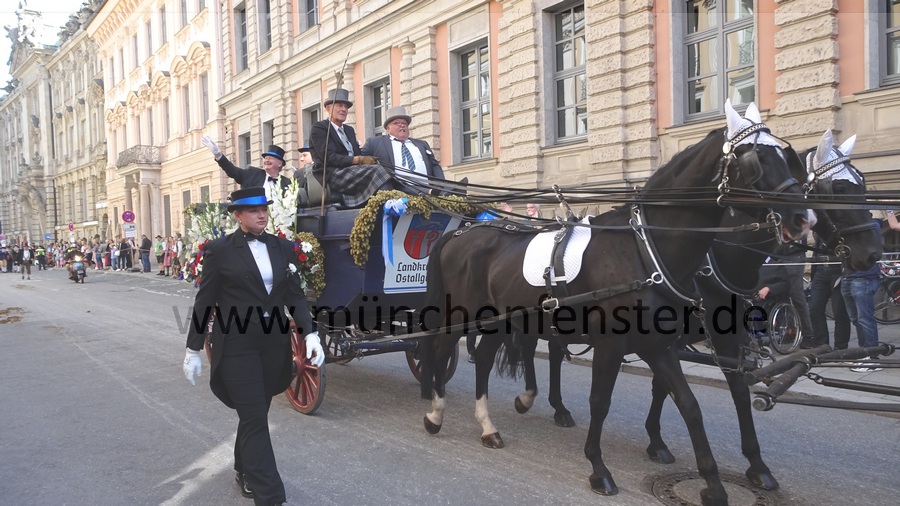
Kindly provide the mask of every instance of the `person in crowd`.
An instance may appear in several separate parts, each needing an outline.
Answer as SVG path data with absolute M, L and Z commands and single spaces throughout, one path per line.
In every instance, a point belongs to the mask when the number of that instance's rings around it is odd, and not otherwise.
M 776 248 L 775 257 L 770 257 L 760 269 L 759 280 L 760 288 L 757 294 L 760 300 L 765 300 L 769 297 L 782 297 L 787 296 L 799 315 L 802 335 L 811 335 L 813 331 L 810 316 L 809 308 L 803 284 L 803 274 L 805 269 L 806 253 L 805 249 L 798 249 L 788 245 L 783 245 Z
M 383 125 L 387 134 L 369 138 L 361 149 L 361 154 L 375 157 L 383 166 L 390 170 L 401 168 L 409 172 L 400 172 L 399 175 L 406 178 L 415 178 L 416 175 L 444 179 L 444 173 L 427 142 L 410 137 L 409 129 L 412 119 L 407 113 L 405 108 L 401 106 L 396 106 L 389 109 Z
M 7 267 L 8 269 L 8 261 L 10 257 L 10 254 L 6 246 L 0 246 L 0 272 L 4 273 L 8 272 Z
M 290 271 L 290 259 L 295 257 L 293 242 L 266 233 L 269 202 L 262 186 L 233 191 L 228 211 L 234 215 L 239 227 L 235 232 L 209 242 L 205 247 L 202 280 L 193 305 L 192 324 L 188 332 L 183 370 L 191 384 L 203 369 L 199 353 L 204 347 L 211 310 L 250 315 L 244 325 L 215 325 L 209 336 L 212 353 L 210 368 L 210 389 L 225 405 L 236 410 L 239 420 L 234 449 L 236 480 L 243 496 L 253 497 L 256 505 L 282 504 L 286 500 L 284 485 L 277 468 L 268 425 L 268 413 L 272 398 L 285 390 L 292 379 L 292 352 L 289 336 L 281 331 L 276 316 L 285 322 L 284 307 L 292 309 L 299 335 L 304 335 L 307 357 L 316 367 L 324 363 L 324 354 L 318 334 L 314 330 L 307 303 L 297 273 Z M 277 329 L 268 333 L 265 328 Z
M 35 255 L 37 262 L 37 266 L 39 271 L 47 269 L 47 264 L 46 249 L 44 245 L 38 244 L 35 248 Z
M 155 238 L 155 247 L 154 245 L 156 259 L 158 266 L 159 271 L 158 271 L 157 275 L 165 275 L 165 270 L 164 261 L 166 245 L 161 235 L 157 235 Z
M 140 254 L 142 266 L 142 273 L 148 273 L 151 271 L 150 262 L 150 252 L 152 248 L 152 243 L 150 239 L 143 233 L 140 246 Z
M 15 257 L 15 261 L 19 265 L 23 280 L 25 279 L 27 273 L 27 279 L 30 280 L 31 270 L 35 257 L 33 248 L 26 242 L 18 251 Z
M 328 117 L 311 125 L 309 138 L 311 151 L 314 162 L 314 175 L 325 187 L 327 192 L 339 195 L 342 204 L 347 207 L 357 207 L 365 204 L 368 199 L 378 191 L 394 189 L 392 176 L 373 156 L 362 155 L 354 129 L 345 123 L 349 109 L 354 105 L 349 99 L 349 90 L 338 88 L 329 91 L 324 106 Z
M 175 241 L 173 237 L 169 236 L 166 240 L 165 247 L 165 252 L 164 257 L 163 266 L 165 270 L 164 274 L 167 276 L 171 276 L 171 269 L 173 265 L 173 260 L 177 253 Z
M 230 178 L 240 185 L 242 189 L 259 186 L 267 186 L 271 188 L 280 188 L 283 195 L 291 183 L 291 179 L 280 174 L 285 166 L 284 149 L 276 145 L 270 145 L 267 151 L 262 153 L 263 165 L 262 169 L 256 167 L 240 168 L 234 165 L 222 152 L 215 141 L 208 135 L 204 135 L 201 141 L 204 146 L 212 152 L 218 164 Z
M 874 296 L 879 286 L 881 275 L 881 265 L 876 262 L 871 268 L 865 271 L 856 271 L 847 266 L 843 269 L 841 284 L 841 291 L 849 318 L 855 328 L 859 347 L 873 347 L 878 345 L 878 327 L 875 319 Z M 882 369 L 879 367 L 862 362 L 851 367 L 851 371 L 858 372 L 874 372 Z M 873 220 L 879 235 L 881 231 L 879 220 Z M 873 360 L 877 358 L 872 356 L 868 359 Z
M 841 267 L 840 258 L 833 255 L 823 255 L 816 258 L 817 263 L 813 265 L 810 284 L 809 308 L 812 332 L 803 338 L 800 347 L 804 349 L 814 348 L 823 345 L 829 344 L 829 332 L 826 313 L 827 303 L 831 302 L 834 321 L 834 349 L 846 349 L 849 343 L 850 329 L 850 321 L 840 288 Z M 816 250 L 824 249 L 824 244 L 820 237 L 816 236 Z
M 128 259 L 131 255 L 130 245 L 126 237 L 122 237 L 119 241 L 119 256 L 118 268 L 121 272 L 128 268 Z
M 525 208 L 526 214 L 532 219 L 542 219 L 542 215 L 541 211 L 540 204 L 532 203 L 527 203 Z

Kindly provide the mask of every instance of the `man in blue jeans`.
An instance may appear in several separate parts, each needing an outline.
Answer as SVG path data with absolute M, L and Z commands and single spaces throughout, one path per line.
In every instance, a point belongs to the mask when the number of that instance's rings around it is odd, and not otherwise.
M 845 266 L 841 283 L 841 290 L 849 317 L 856 330 L 859 347 L 873 347 L 878 345 L 878 330 L 874 315 L 874 295 L 879 286 L 881 273 L 880 264 L 876 263 L 873 267 L 865 271 L 855 271 Z M 850 369 L 855 372 L 873 372 L 881 370 L 881 368 L 862 363 L 858 363 Z M 880 236 L 881 226 L 876 219 L 876 231 Z M 868 357 L 873 360 L 878 357 Z

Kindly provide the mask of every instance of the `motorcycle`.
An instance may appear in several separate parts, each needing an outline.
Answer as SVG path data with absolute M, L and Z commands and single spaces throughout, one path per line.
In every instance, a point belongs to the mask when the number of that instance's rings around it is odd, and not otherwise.
M 84 283 L 84 279 L 86 276 L 86 271 L 85 266 L 82 255 L 77 255 L 72 258 L 71 273 L 71 279 L 77 283 L 79 282 Z

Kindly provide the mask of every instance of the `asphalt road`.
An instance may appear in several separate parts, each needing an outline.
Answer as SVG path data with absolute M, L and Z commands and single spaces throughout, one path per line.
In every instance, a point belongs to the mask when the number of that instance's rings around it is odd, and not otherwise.
M 250 504 L 234 486 L 231 451 L 237 417 L 208 391 L 205 358 L 203 384 L 192 387 L 180 373 L 185 339 L 181 331 L 194 291 L 188 284 L 161 279 L 152 274 L 90 273 L 85 285 L 75 285 L 60 269 L 32 273 L 32 281 L 22 281 L 17 274 L 0 275 L 0 504 L 143 505 L 207 505 Z M 290 504 L 492 505 L 555 504 L 628 505 L 661 504 L 650 492 L 654 479 L 694 471 L 695 462 L 685 427 L 671 403 L 663 414 L 666 440 L 679 461 L 669 466 L 651 463 L 645 456 L 644 418 L 649 398 L 649 378 L 621 373 L 603 435 L 604 456 L 621 490 L 616 497 L 602 497 L 591 492 L 587 480 L 591 468 L 582 453 L 588 419 L 589 367 L 574 364 L 564 367 L 564 394 L 578 426 L 571 429 L 556 428 L 543 393 L 530 413 L 520 416 L 511 407 L 521 383 L 492 376 L 493 419 L 508 446 L 500 451 L 482 448 L 474 415 L 474 366 L 463 361 L 449 385 L 449 409 L 441 434 L 430 437 L 421 425 L 430 403 L 419 398 L 418 387 L 401 353 L 328 366 L 325 402 L 313 417 L 294 412 L 283 396 L 273 402 L 270 419 L 277 458 Z M 764 454 L 782 489 L 763 496 L 768 503 L 805 505 L 896 504 L 900 493 L 900 420 L 872 414 L 780 405 L 774 411 L 755 414 Z M 738 431 L 728 391 L 713 386 L 695 386 L 721 473 L 741 477 L 747 465 L 740 453 Z M 750 504 L 755 498 L 744 488 L 728 484 L 733 504 Z M 538 361 L 542 388 L 546 385 L 546 361 Z

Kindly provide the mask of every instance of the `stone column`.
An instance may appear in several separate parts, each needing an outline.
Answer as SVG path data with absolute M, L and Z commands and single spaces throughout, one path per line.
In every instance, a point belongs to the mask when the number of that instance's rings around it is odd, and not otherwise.
M 145 182 L 141 182 L 139 185 L 139 194 L 138 194 L 140 213 L 138 221 L 138 226 L 136 239 L 136 243 L 139 241 L 142 234 L 152 238 L 153 237 L 151 224 L 152 222 L 151 212 L 150 191 L 149 184 Z

